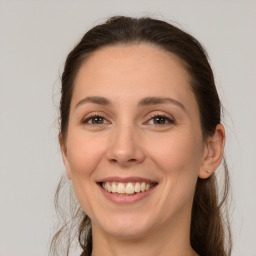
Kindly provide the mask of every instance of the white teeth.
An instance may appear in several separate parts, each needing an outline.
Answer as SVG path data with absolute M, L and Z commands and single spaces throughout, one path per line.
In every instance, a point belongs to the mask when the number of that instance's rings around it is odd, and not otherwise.
M 113 181 L 112 186 L 112 193 L 116 193 L 117 191 L 117 187 L 115 183 Z
M 122 194 L 126 192 L 126 189 L 123 183 L 118 183 L 117 189 L 117 193 L 118 193 Z
M 107 191 L 112 192 L 112 189 L 109 183 L 107 181 L 106 186 Z
M 141 185 L 141 189 L 140 189 L 143 193 L 145 190 L 146 184 L 144 183 L 146 182 L 142 182 Z
M 123 194 L 127 194 L 131 195 L 132 194 L 146 191 L 153 187 L 153 184 L 145 183 L 146 182 L 139 183 L 141 182 L 132 183 L 130 182 L 126 184 L 126 183 L 107 182 L 103 182 L 102 185 L 102 186 L 106 191 L 114 193 Z
M 140 192 L 141 186 L 139 185 L 141 184 L 137 182 L 135 185 L 135 189 L 133 190 L 137 193 Z
M 126 194 L 133 194 L 134 192 L 134 187 L 132 183 L 128 183 L 126 187 L 126 192 L 125 190 Z

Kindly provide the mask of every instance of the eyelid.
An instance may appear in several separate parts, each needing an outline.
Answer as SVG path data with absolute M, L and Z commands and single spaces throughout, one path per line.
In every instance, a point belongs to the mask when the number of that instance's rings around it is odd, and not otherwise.
M 157 112 L 158 113 L 153 113 L 148 116 L 150 117 L 148 117 L 146 122 L 143 123 L 145 124 L 150 123 L 148 122 L 154 118 L 161 117 L 165 118 L 168 122 L 168 124 L 153 124 L 151 125 L 160 126 L 165 126 L 170 125 L 175 123 L 175 118 L 174 120 L 173 116 L 170 115 L 165 113 L 161 113 Z
M 100 124 L 92 124 L 88 123 L 89 120 L 95 117 L 99 117 L 102 118 L 107 121 L 107 123 L 107 124 L 111 123 L 105 115 L 105 114 L 97 112 L 92 112 L 94 113 L 90 113 L 84 116 L 81 121 L 82 124 L 95 125 L 93 126 L 101 125 L 105 125 L 106 123 Z
M 145 122 L 142 123 L 145 125 L 164 126 L 171 125 L 175 123 L 175 120 L 172 115 L 165 113 L 159 112 L 155 112 L 149 114 Z M 100 125 L 99 126 L 110 124 L 112 124 L 111 123 L 104 113 L 100 112 L 93 112 L 84 116 L 81 120 L 81 124 L 85 125 L 86 124 L 94 126 Z M 161 117 L 167 120 L 169 122 L 165 124 L 147 124 L 154 118 L 158 118 L 156 117 Z M 105 119 L 103 120 L 108 122 L 104 122 L 101 124 L 92 124 L 88 122 L 91 119 L 95 117 L 99 117 Z

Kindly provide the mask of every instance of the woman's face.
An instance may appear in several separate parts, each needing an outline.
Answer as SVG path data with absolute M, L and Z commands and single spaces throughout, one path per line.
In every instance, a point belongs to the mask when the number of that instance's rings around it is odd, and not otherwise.
M 189 228 L 191 210 L 195 186 L 204 156 L 205 147 L 202 137 L 198 106 L 191 88 L 189 75 L 177 57 L 156 47 L 144 44 L 125 46 L 110 46 L 95 52 L 81 67 L 76 78 L 71 104 L 68 130 L 65 145 L 62 145 L 63 156 L 68 176 L 72 181 L 75 193 L 80 204 L 92 221 L 93 229 L 106 234 L 121 237 L 141 237 L 151 232 L 155 233 L 184 227 Z

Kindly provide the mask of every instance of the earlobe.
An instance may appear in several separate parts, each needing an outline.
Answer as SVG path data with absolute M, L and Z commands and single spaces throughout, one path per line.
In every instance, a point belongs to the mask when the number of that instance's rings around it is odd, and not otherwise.
M 58 139 L 59 137 L 59 142 L 61 150 L 62 158 L 64 165 L 65 165 L 67 178 L 71 180 L 71 169 L 70 171 L 69 163 L 67 157 L 67 151 L 66 144 L 64 140 L 63 136 L 60 132 Z
M 205 147 L 203 160 L 199 171 L 199 178 L 206 179 L 208 178 L 216 171 L 222 160 L 225 142 L 225 131 L 224 127 L 220 124 L 219 123 L 216 127 L 214 135 L 210 137 L 207 139 Z
M 210 177 L 214 172 L 213 170 L 213 172 L 209 170 L 200 169 L 199 174 L 199 176 L 198 174 L 199 178 L 204 179 L 206 179 Z

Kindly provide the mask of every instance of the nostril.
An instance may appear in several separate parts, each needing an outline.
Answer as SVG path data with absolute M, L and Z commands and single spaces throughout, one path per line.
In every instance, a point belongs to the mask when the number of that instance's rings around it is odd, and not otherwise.
M 129 159 L 128 162 L 136 162 L 136 159 Z
M 118 161 L 115 159 L 110 159 L 111 164 L 112 163 L 116 163 Z
M 113 164 L 120 163 L 118 164 L 124 165 L 128 165 L 136 163 L 138 161 L 134 158 L 126 160 L 128 159 L 119 159 L 111 158 L 113 159 L 109 159 L 109 162 Z

